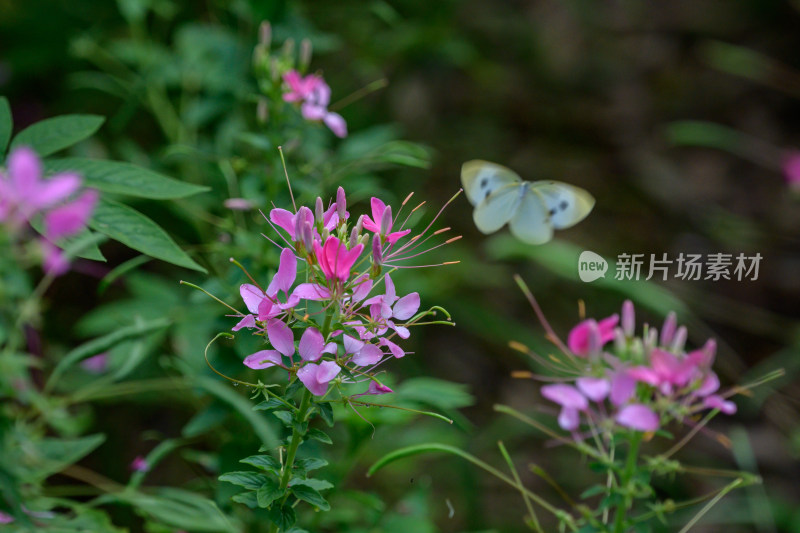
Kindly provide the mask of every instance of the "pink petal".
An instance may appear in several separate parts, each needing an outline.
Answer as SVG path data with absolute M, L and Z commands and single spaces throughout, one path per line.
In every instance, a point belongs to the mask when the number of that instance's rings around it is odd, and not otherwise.
M 629 375 L 628 371 L 619 371 L 614 376 L 611 383 L 610 400 L 613 405 L 618 406 L 623 404 L 629 400 L 634 394 L 636 387 L 636 380 Z
M 335 362 L 327 361 L 320 364 L 313 363 L 309 363 L 298 370 L 297 375 L 298 379 L 316 396 L 321 396 L 325 394 L 328 387 L 328 383 L 342 370 Z
M 720 382 L 718 376 L 714 372 L 710 372 L 704 379 L 701 385 L 695 392 L 700 397 L 707 396 L 717 391 L 720 386 Z
M 36 153 L 31 149 L 27 147 L 21 147 L 16 149 L 9 155 L 7 163 L 8 173 L 15 189 L 20 197 L 30 200 L 35 200 L 34 196 L 38 191 L 42 174 L 42 165 Z
M 78 190 L 81 184 L 82 180 L 77 174 L 69 173 L 62 173 L 43 181 L 36 194 L 36 206 L 44 208 L 57 204 L 70 196 Z
M 292 296 L 296 296 L 305 300 L 312 300 L 316 301 L 330 298 L 331 296 L 330 292 L 326 287 L 316 284 L 308 283 L 304 283 L 297 286 L 293 291 Z
M 98 193 L 93 190 L 86 190 L 83 194 L 70 203 L 51 210 L 45 215 L 45 224 L 46 234 L 49 239 L 55 240 L 76 234 L 84 228 L 99 197 Z
M 402 230 L 397 232 L 393 232 L 386 235 L 386 241 L 389 245 L 394 243 L 411 232 L 410 228 L 405 230 Z
M 608 395 L 611 388 L 610 383 L 606 378 L 586 377 L 576 379 L 576 386 L 586 397 L 595 402 L 598 403 L 604 400 Z
M 342 138 L 347 137 L 347 126 L 343 117 L 337 113 L 331 112 L 327 112 L 323 117 L 323 121 L 328 127 L 337 137 Z
M 410 332 L 408 328 L 404 326 L 395 324 L 392 320 L 387 321 L 387 325 L 397 333 L 400 338 L 404 339 L 408 339 L 410 336 Z
M 558 422 L 560 427 L 565 430 L 572 431 L 578 428 L 580 421 L 580 415 L 577 409 L 566 407 L 562 407 L 558 417 Z
M 62 250 L 46 240 L 41 240 L 40 243 L 44 256 L 43 261 L 43 268 L 46 273 L 53 276 L 59 276 L 65 274 L 69 269 L 69 262 Z
M 661 382 L 661 378 L 656 372 L 656 371 L 648 367 L 641 366 L 632 368 L 627 371 L 627 375 L 634 380 L 646 383 L 652 386 L 658 386 Z
M 735 403 L 731 401 L 728 401 L 717 395 L 709 395 L 704 400 L 704 406 L 713 409 L 718 409 L 719 411 L 730 415 L 736 413 L 737 407 Z
M 379 341 L 379 345 L 388 347 L 394 357 L 399 358 L 404 357 L 405 353 L 398 345 L 382 337 Z
M 267 329 L 267 334 L 271 345 L 277 350 L 284 355 L 291 356 L 295 350 L 293 332 L 283 321 L 274 319 L 268 322 Z
M 326 107 L 321 106 L 318 104 L 311 102 L 304 102 L 301 107 L 301 113 L 304 119 L 309 120 L 322 120 L 325 116 L 328 111 L 327 111 Z
M 317 379 L 322 383 L 327 383 L 333 379 L 340 373 L 341 369 L 338 364 L 332 361 L 325 361 L 319 364 L 319 370 L 317 374 Z
M 420 297 L 417 292 L 413 292 L 399 299 L 393 307 L 393 318 L 401 320 L 406 320 L 410 318 L 418 311 L 420 304 Z
M 346 354 L 354 354 L 361 350 L 365 343 L 346 334 L 343 337 L 343 342 Z
M 309 361 L 316 361 L 321 357 L 324 344 L 324 339 L 322 333 L 315 328 L 311 327 L 306 329 L 301 337 L 298 347 L 298 352 L 302 359 Z
M 377 395 L 391 393 L 395 392 L 387 386 L 380 383 L 374 381 L 370 381 L 367 391 L 362 394 Z
M 623 408 L 616 416 L 616 421 L 621 425 L 639 431 L 656 431 L 659 427 L 659 417 L 649 407 L 639 404 L 632 404 Z
M 369 293 L 372 289 L 373 283 L 368 274 L 364 274 L 355 279 L 353 285 L 353 289 L 352 300 L 356 302 L 363 300 Z
M 380 224 L 382 219 L 383 213 L 386 207 L 386 205 L 383 201 L 376 197 L 371 197 L 371 206 L 372 218 L 370 221 L 371 225 L 375 225 L 375 229 L 367 228 L 367 220 L 370 220 L 365 218 L 364 228 L 374 232 L 379 233 L 380 231 Z
M 542 396 L 564 407 L 580 410 L 584 410 L 588 408 L 588 402 L 585 396 L 582 395 L 578 389 L 570 385 L 562 384 L 553 384 L 541 387 L 541 392 Z
M 358 353 L 354 355 L 352 362 L 358 366 L 369 366 L 377 363 L 382 359 L 384 354 L 380 348 L 373 344 L 365 344 Z
M 251 314 L 249 314 L 244 316 L 232 329 L 232 331 L 238 331 L 243 328 L 255 328 L 256 324 L 255 317 Z
M 270 211 L 270 220 L 287 232 L 292 240 L 296 240 L 295 233 L 295 215 L 285 209 L 275 208 Z
M 264 293 L 256 286 L 249 284 L 244 284 L 240 286 L 240 294 L 246 306 L 251 313 L 258 313 L 260 303 L 265 297 Z
M 277 272 L 267 290 L 267 296 L 274 297 L 280 289 L 287 294 L 295 280 L 297 269 L 297 259 L 292 248 L 284 248 L 281 253 L 279 267 Z
M 282 365 L 282 358 L 280 353 L 275 350 L 261 350 L 246 357 L 243 362 L 245 366 L 254 369 L 262 369 L 278 365 Z

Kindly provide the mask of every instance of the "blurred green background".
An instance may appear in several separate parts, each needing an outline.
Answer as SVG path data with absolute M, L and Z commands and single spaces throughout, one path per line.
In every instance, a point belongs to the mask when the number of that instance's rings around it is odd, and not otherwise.
M 364 211 L 370 195 L 379 194 L 397 204 L 412 190 L 429 217 L 459 189 L 460 164 L 476 157 L 507 165 L 527 180 L 555 179 L 584 187 L 598 199 L 587 220 L 538 248 L 518 243 L 503 230 L 488 238 L 474 229 L 470 205 L 461 195 L 440 221 L 465 238 L 434 252 L 432 260 L 461 260 L 459 265 L 396 274 L 400 292 L 420 291 L 424 305 L 441 304 L 451 312 L 458 326 L 421 328 L 408 341 L 413 355 L 391 365 L 400 381 L 429 376 L 465 385 L 449 389 L 454 428 L 435 421 L 402 419 L 375 431 L 351 416 L 353 471 L 344 486 L 377 494 L 394 513 L 386 531 L 522 531 L 523 504 L 516 492 L 455 459 L 431 457 L 397 464 L 368 480 L 361 475 L 372 460 L 401 445 L 437 440 L 457 444 L 499 466 L 496 440 L 506 442 L 528 485 L 550 497 L 555 493 L 524 465 L 538 463 L 575 495 L 585 483 L 574 455 L 548 445 L 540 436 L 492 410 L 500 402 L 532 414 L 550 413 L 539 399 L 536 382 L 511 378 L 511 371 L 537 367 L 506 344 L 513 339 L 546 353 L 542 330 L 511 276 L 518 272 L 529 284 L 556 331 L 565 335 L 578 319 L 578 300 L 585 302 L 587 316 L 600 318 L 617 311 L 625 297 L 637 303 L 640 322 L 659 324 L 669 309 L 689 328 L 689 347 L 713 337 L 720 343 L 717 364 L 724 385 L 747 382 L 777 367 L 787 368 L 786 377 L 738 398 L 739 414 L 714 420 L 710 428 L 732 438 L 730 450 L 709 434 L 701 434 L 684 456 L 689 462 L 758 471 L 765 485 L 728 496 L 696 531 L 800 532 L 798 374 L 800 367 L 800 195 L 787 184 L 782 172 L 783 158 L 800 147 L 800 2 L 775 0 L 640 2 L 554 1 L 354 1 L 321 2 L 118 0 L 0 0 L 0 92 L 11 101 L 17 130 L 45 117 L 66 113 L 96 113 L 109 118 L 99 135 L 79 149 L 82 155 L 101 155 L 156 168 L 170 176 L 215 187 L 199 201 L 209 214 L 194 216 L 185 205 L 136 205 L 164 227 L 221 281 L 214 286 L 233 298 L 241 276 L 226 262 L 230 251 L 219 245 L 233 230 L 212 224 L 225 197 L 219 168 L 209 170 L 186 153 L 248 158 L 255 149 L 224 133 L 255 119 L 255 103 L 246 101 L 247 87 L 254 85 L 249 63 L 261 20 L 272 22 L 274 42 L 309 37 L 315 48 L 311 70 L 321 69 L 337 100 L 381 79 L 388 85 L 338 110 L 347 120 L 351 136 L 401 138 L 426 145 L 433 155 L 430 168 L 380 168 L 351 178 L 347 190 Z M 218 308 L 203 306 L 176 282 L 182 278 L 200 282 L 206 278 L 153 262 L 101 293 L 96 278 L 134 255 L 130 250 L 106 246 L 107 268 L 81 263 L 49 292 L 49 335 L 68 346 L 103 331 L 102 315 L 133 300 L 173 313 L 194 313 L 153 344 L 153 364 L 140 372 L 157 378 L 165 367 L 187 365 L 203 372 L 202 348 L 211 336 L 199 323 L 227 324 Z M 185 401 L 166 406 L 160 394 L 97 402 L 90 422 L 110 439 L 86 464 L 114 480 L 125 476 L 129 459 L 152 448 L 149 438 L 173 437 L 208 401 L 196 388 L 174 393 Z M 760 253 L 763 258 L 757 281 L 579 282 L 575 257 L 586 248 L 612 259 L 621 254 Z M 233 433 L 202 437 L 192 458 L 166 463 L 150 475 L 157 483 L 201 486 L 197 457 L 216 452 L 247 455 L 247 445 Z M 253 242 L 234 241 L 239 247 L 277 256 L 257 233 L 269 231 L 256 213 L 246 215 Z M 705 492 L 715 485 L 687 477 L 659 488 L 677 498 Z M 304 172 L 298 184 L 301 194 L 333 196 L 337 183 Z M 152 87 L 177 108 L 187 131 L 166 122 Z M 263 192 L 263 208 L 288 205 L 286 190 L 278 186 Z M 120 509 L 114 522 L 136 529 L 137 518 Z M 197 68 L 176 76 L 170 69 L 172 59 Z M 302 156 L 303 137 L 278 142 L 298 145 Z M 202 96 L 214 104 L 192 106 Z

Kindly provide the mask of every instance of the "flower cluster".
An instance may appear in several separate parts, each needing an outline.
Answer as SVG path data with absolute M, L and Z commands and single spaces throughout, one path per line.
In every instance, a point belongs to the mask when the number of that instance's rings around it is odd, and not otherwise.
M 43 179 L 42 163 L 32 149 L 22 147 L 10 152 L 6 172 L 0 171 L 0 222 L 6 225 L 13 234 L 17 233 L 29 222 L 36 217 L 43 216 L 44 237 L 41 241 L 44 258 L 44 267 L 47 272 L 56 275 L 63 274 L 68 268 L 68 262 L 59 248 L 53 242 L 79 233 L 85 226 L 98 199 L 98 193 L 91 189 L 81 190 L 82 179 L 74 173 L 58 174 L 48 179 Z
M 399 242 L 411 232 L 403 228 L 409 217 L 396 230 L 391 208 L 378 198 L 371 199 L 372 216 L 362 215 L 352 225 L 344 191 L 340 186 L 335 201 L 326 208 L 319 197 L 313 210 L 303 205 L 295 212 L 277 208 L 270 212 L 269 221 L 287 244 L 282 248 L 278 270 L 265 290 L 255 284 L 241 284 L 240 293 L 249 313 L 240 315 L 233 331 L 249 329 L 264 337 L 270 346 L 246 357 L 243 364 L 254 369 L 280 367 L 295 375 L 316 396 L 326 395 L 330 381 L 370 381 L 365 395 L 393 392 L 375 377 L 374 370 L 389 358 L 402 358 L 406 353 L 396 340 L 410 337 L 409 327 L 431 311 L 419 313 L 420 297 L 416 291 L 399 297 L 390 274 L 403 260 L 418 256 L 429 250 L 417 251 L 433 221 L 418 235 Z M 432 233 L 436 236 L 450 228 L 446 228 Z
M 282 95 L 285 102 L 300 103 L 302 116 L 307 120 L 324 122 L 336 136 L 342 138 L 347 136 L 347 126 L 342 116 L 327 109 L 330 101 L 331 89 L 321 76 L 313 74 L 304 77 L 296 70 L 291 70 L 283 75 L 284 82 L 289 90 Z
M 642 337 L 635 337 L 635 316 L 632 302 L 624 301 L 621 317 L 616 314 L 599 321 L 592 319 L 585 320 L 572 329 L 567 340 L 570 358 L 576 363 L 576 374 L 569 379 L 575 384 L 563 383 L 546 385 L 541 388 L 542 396 L 562 406 L 557 422 L 563 429 L 576 432 L 583 422 L 602 431 L 611 430 L 616 424 L 639 431 L 654 431 L 674 420 L 680 422 L 705 409 L 716 409 L 729 415 L 736 411 L 736 405 L 718 393 L 720 381 L 711 368 L 715 356 L 716 342 L 710 338 L 702 348 L 686 353 L 683 348 L 688 334 L 684 326 L 678 327 L 674 312 L 668 315 L 659 334 L 657 329 L 645 326 Z

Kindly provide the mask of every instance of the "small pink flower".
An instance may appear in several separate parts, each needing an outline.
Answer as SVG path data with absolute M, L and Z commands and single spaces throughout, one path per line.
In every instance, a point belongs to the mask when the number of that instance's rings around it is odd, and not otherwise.
M 365 216 L 363 222 L 363 228 L 381 236 L 386 243 L 392 244 L 401 238 L 410 233 L 410 229 L 395 232 L 391 232 L 393 223 L 391 207 L 386 205 L 380 198 L 372 197 L 371 202 L 372 218 Z
M 352 249 L 348 250 L 346 245 L 340 242 L 337 237 L 329 237 L 323 246 L 315 242 L 314 245 L 314 252 L 318 263 L 326 278 L 331 281 L 346 281 L 350 276 L 351 269 L 362 252 L 364 248 L 363 244 L 358 244 Z
M 0 524 L 9 524 L 15 522 L 15 518 L 9 514 L 2 511 L 0 511 Z
M 136 456 L 130 465 L 130 470 L 137 472 L 146 472 L 150 470 L 150 466 L 147 462 L 144 457 L 140 456 Z
M 571 351 L 578 356 L 585 356 L 589 355 L 593 344 L 598 344 L 597 349 L 599 349 L 614 338 L 614 330 L 619 320 L 619 316 L 615 314 L 598 322 L 593 319 L 584 320 L 573 328 L 568 335 L 567 344 Z
M 789 187 L 796 190 L 800 189 L 800 151 L 793 151 L 786 156 L 783 163 L 783 167 L 784 177 Z
M 295 69 L 284 74 L 284 80 L 290 90 L 282 95 L 285 102 L 301 102 L 301 114 L 307 120 L 322 120 L 337 137 L 344 138 L 347 134 L 346 124 L 341 115 L 328 110 L 331 92 L 330 88 L 321 76 L 313 75 L 301 76 Z
M 703 403 L 705 407 L 713 409 L 718 409 L 719 411 L 730 415 L 736 413 L 737 409 L 736 404 L 731 401 L 726 400 L 718 395 L 710 395 L 705 398 L 704 399 Z
M 302 359 L 306 361 L 316 361 L 325 353 L 335 354 L 337 350 L 337 345 L 333 342 L 325 344 L 323 335 L 319 330 L 313 327 L 309 327 L 303 333 L 298 345 L 298 352 Z
M 562 429 L 572 431 L 578 428 L 580 420 L 579 417 L 579 412 L 588 409 L 588 402 L 586 397 L 576 388 L 570 385 L 562 384 L 555 384 L 551 385 L 546 385 L 541 388 L 541 392 L 542 396 L 562 406 L 558 419 L 558 423 Z
M 321 396 L 325 394 L 328 388 L 329 382 L 335 378 L 339 373 L 341 369 L 334 361 L 325 361 L 319 364 L 315 363 L 309 363 L 302 367 L 297 372 L 297 377 L 314 395 Z
M 81 367 L 85 369 L 88 372 L 95 374 L 99 374 L 103 373 L 107 370 L 109 362 L 108 353 L 101 353 L 86 359 L 81 362 Z

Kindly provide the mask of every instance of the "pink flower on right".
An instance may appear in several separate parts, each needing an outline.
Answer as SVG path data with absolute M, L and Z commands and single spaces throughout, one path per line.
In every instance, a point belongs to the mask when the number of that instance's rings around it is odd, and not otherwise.
M 637 431 L 652 432 L 672 422 L 685 423 L 701 410 L 713 409 L 726 414 L 736 413 L 736 405 L 727 398 L 734 392 L 719 393 L 720 381 L 711 368 L 716 353 L 716 343 L 712 338 L 702 347 L 687 353 L 683 348 L 687 335 L 685 326 L 678 326 L 675 313 L 668 314 L 659 335 L 655 328 L 648 327 L 640 338 L 635 335 L 635 311 L 632 303 L 628 300 L 623 304 L 621 316 L 616 314 L 601 320 L 586 319 L 570 330 L 567 343 L 578 375 L 565 379 L 564 383 L 544 385 L 541 389 L 542 396 L 560 406 L 559 425 L 579 440 L 591 434 L 593 427 L 610 431 L 615 425 Z

